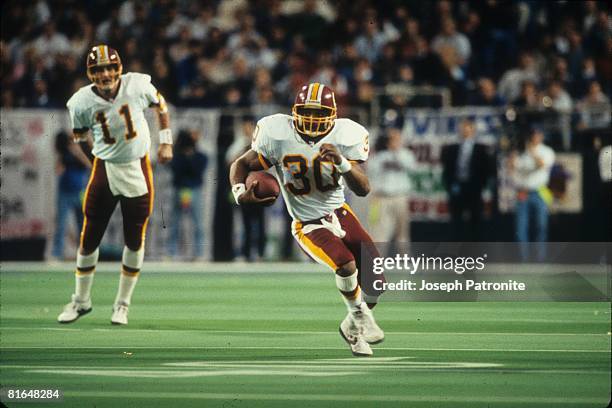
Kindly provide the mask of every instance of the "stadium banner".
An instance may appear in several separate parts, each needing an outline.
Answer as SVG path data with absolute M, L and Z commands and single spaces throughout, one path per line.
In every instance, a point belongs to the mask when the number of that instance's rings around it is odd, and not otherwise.
M 551 170 L 550 179 L 545 194 L 548 198 L 549 209 L 553 213 L 580 213 L 583 208 L 582 197 L 583 185 L 582 187 L 583 173 L 582 156 L 577 153 L 555 153 L 555 162 Z M 513 212 L 516 202 L 516 190 L 513 179 L 506 170 L 508 166 L 507 157 L 503 157 L 498 162 L 498 204 L 500 212 L 505 213 Z
M 16 109 L 2 111 L 1 139 L 2 143 L 2 186 L 1 192 L 2 220 L 2 240 L 33 238 L 47 238 L 47 254 L 50 253 L 55 221 L 57 185 L 54 142 L 58 132 L 63 131 L 70 133 L 68 112 L 64 110 Z M 190 109 L 171 109 L 171 124 L 175 140 L 180 130 L 195 131 L 199 133 L 198 148 L 208 156 L 208 164 L 204 177 L 204 185 L 202 189 L 202 215 L 204 234 L 205 259 L 211 257 L 212 224 L 217 175 L 216 166 L 218 123 L 219 114 L 218 110 Z M 169 166 L 157 165 L 156 153 L 158 145 L 158 125 L 153 111 L 148 111 L 147 118 L 152 135 L 151 160 L 154 168 L 155 200 L 154 211 L 148 224 L 146 246 L 147 258 L 159 259 L 166 255 L 166 243 L 169 238 L 170 225 L 173 221 L 173 191 Z M 101 244 L 101 256 L 107 259 L 120 259 L 124 242 L 120 209 L 117 205 Z M 193 254 L 192 224 L 184 216 L 179 248 L 186 248 L 186 256 Z M 66 240 L 65 254 L 76 254 L 78 234 L 71 239 Z
M 479 143 L 491 146 L 495 143 L 502 130 L 502 114 L 498 109 L 469 107 L 465 108 L 431 109 L 407 109 L 403 114 L 403 122 L 402 135 L 405 143 L 413 152 L 417 160 L 418 168 L 411 176 L 412 180 L 412 188 L 410 200 L 411 219 L 415 221 L 446 221 L 449 217 L 447 203 L 447 195 L 442 182 L 442 165 L 440 161 L 442 149 L 445 145 L 459 142 L 459 125 L 462 119 L 468 117 L 474 120 L 477 132 L 476 139 Z M 490 207 L 492 196 L 490 191 L 486 190 L 483 194 L 486 209 Z
M 376 298 L 380 301 L 498 301 L 609 302 L 611 298 L 610 280 L 612 276 L 611 260 L 612 249 L 607 242 L 518 243 L 490 242 L 476 243 L 383 243 L 361 244 L 361 281 L 363 293 L 370 299 Z
M 56 186 L 54 145 L 55 135 L 65 127 L 64 112 L 32 109 L 7 110 L 3 108 L 0 112 L 1 117 L 0 134 L 2 180 L 0 194 L 2 240 L 42 238 L 49 236 L 53 229 L 53 213 L 55 206 L 55 192 Z

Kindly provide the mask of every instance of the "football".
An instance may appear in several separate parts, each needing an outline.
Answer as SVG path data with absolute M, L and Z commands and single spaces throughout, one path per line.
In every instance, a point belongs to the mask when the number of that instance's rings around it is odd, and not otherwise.
M 269 197 L 277 198 L 280 193 L 280 187 L 278 182 L 274 176 L 265 171 L 257 171 L 249 173 L 249 174 L 246 180 L 246 184 L 247 190 L 255 180 L 259 182 L 255 187 L 254 192 L 256 197 L 261 199 Z

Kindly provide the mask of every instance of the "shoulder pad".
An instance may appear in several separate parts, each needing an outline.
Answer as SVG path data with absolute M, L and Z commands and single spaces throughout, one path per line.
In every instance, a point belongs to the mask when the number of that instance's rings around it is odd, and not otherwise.
M 149 88 L 151 84 L 151 77 L 150 75 L 132 72 L 125 74 L 121 76 L 122 82 L 122 86 L 125 86 L 127 94 L 134 96 L 139 96 Z
M 276 139 L 280 139 L 286 137 L 290 133 L 283 129 L 284 128 L 290 129 L 292 120 L 291 116 L 279 113 L 267 116 L 260 119 L 257 123 L 260 133 L 264 133 L 270 137 Z
M 357 144 L 363 143 L 364 137 L 369 134 L 368 130 L 360 124 L 350 119 L 346 118 L 341 118 L 336 120 L 336 126 L 338 126 L 339 138 L 339 142 L 344 145 L 349 146 Z
M 150 83 L 151 81 L 151 76 L 147 74 L 145 74 L 134 72 L 130 72 L 125 74 L 124 73 L 121 77 L 125 80 L 132 82 L 143 83 L 143 84 Z
M 87 85 L 82 87 L 73 94 L 66 103 L 66 107 L 70 109 L 75 109 L 82 106 L 87 103 L 86 101 L 88 93 L 94 94 L 92 88 L 91 90 L 92 84 Z

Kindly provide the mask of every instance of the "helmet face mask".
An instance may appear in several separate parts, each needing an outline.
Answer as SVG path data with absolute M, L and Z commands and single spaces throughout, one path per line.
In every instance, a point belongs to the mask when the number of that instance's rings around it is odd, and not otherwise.
M 87 59 L 87 75 L 90 80 L 100 91 L 109 92 L 114 90 L 118 84 L 122 73 L 122 66 L 120 58 L 117 51 L 105 45 L 99 45 L 92 48 L 88 54 Z
M 295 128 L 301 135 L 314 138 L 323 136 L 329 133 L 332 129 L 335 123 L 337 116 L 337 110 L 333 91 L 328 87 L 322 84 L 316 83 L 312 83 L 302 87 L 298 93 L 292 110 L 292 114 Z

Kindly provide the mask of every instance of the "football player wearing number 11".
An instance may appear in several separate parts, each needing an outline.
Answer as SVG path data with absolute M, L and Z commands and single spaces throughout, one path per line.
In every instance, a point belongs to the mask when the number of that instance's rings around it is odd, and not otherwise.
M 58 317 L 59 323 L 71 323 L 92 310 L 91 293 L 95 268 L 98 261 L 99 245 L 115 207 L 120 203 L 123 219 L 124 246 L 119 286 L 112 311 L 111 324 L 127 324 L 128 309 L 144 258 L 144 243 L 147 224 L 153 208 L 154 190 L 149 153 L 151 141 L 148 126 L 144 116 L 144 110 L 153 106 L 157 111 L 160 126 L 157 156 L 160 163 L 168 163 L 172 158 L 172 138 L 167 107 L 163 97 L 151 83 L 150 76 L 138 73 L 127 73 L 122 75 L 122 64 L 118 52 L 104 44 L 92 48 L 87 56 L 87 75 L 93 84 L 80 88 L 67 102 L 75 142 L 86 143 L 92 150 L 93 164 L 83 203 L 84 220 L 76 262 L 76 288 L 71 300 Z M 93 143 L 89 135 L 89 130 L 93 137 Z
M 274 198 L 256 198 L 254 191 L 254 182 L 247 190 L 245 183 L 248 173 L 274 167 L 281 185 L 281 190 L 288 210 L 293 219 L 292 232 L 299 245 L 312 259 L 330 268 L 335 274 L 336 285 L 348 307 L 348 314 L 340 325 L 340 334 L 356 356 L 369 356 L 373 354 L 370 345 L 381 342 L 385 335 L 375 322 L 371 309 L 375 303 L 367 304 L 362 298 L 359 269 L 364 267 L 361 263 L 361 245 L 365 243 L 370 250 L 375 251 L 372 241 L 349 206 L 345 203 L 344 183 L 359 196 L 366 196 L 370 190 L 369 181 L 361 165 L 367 159 L 369 151 L 368 132 L 364 127 L 349 119 L 338 119 L 334 92 L 327 86 L 316 82 L 302 87 L 297 94 L 291 115 L 277 114 L 262 118 L 258 123 L 253 136 L 251 149 L 233 163 L 230 170 L 230 180 L 235 199 L 238 204 L 266 203 Z

